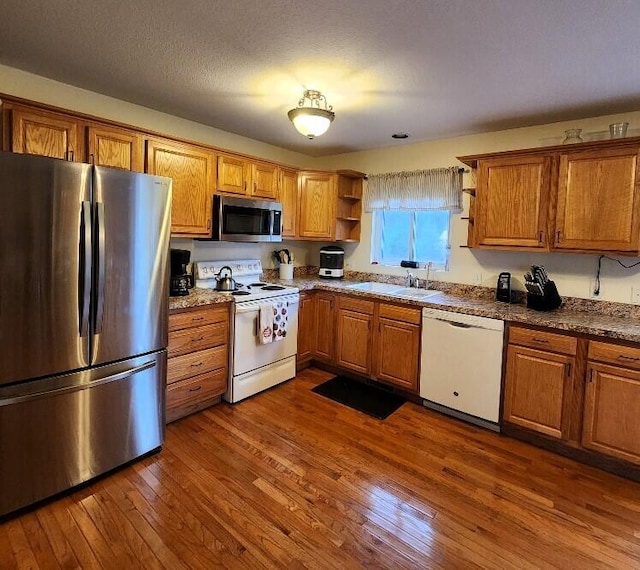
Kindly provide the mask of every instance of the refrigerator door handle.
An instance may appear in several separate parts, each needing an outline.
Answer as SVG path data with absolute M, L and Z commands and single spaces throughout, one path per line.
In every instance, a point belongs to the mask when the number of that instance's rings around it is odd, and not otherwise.
M 97 278 L 95 320 L 95 333 L 99 334 L 102 330 L 104 311 L 104 296 L 106 263 L 105 236 L 104 204 L 99 201 L 96 205 L 96 221 L 97 243 L 96 255 L 97 259 Z
M 24 395 L 10 396 L 6 398 L 0 399 L 0 407 L 26 402 L 45 397 L 50 397 L 64 393 L 68 393 L 82 390 L 113 382 L 138 373 L 156 366 L 156 360 L 151 360 L 140 365 L 96 380 L 74 384 L 51 390 L 45 390 Z
M 87 336 L 89 328 L 90 306 L 91 280 L 92 254 L 92 237 L 91 214 L 91 202 L 83 200 L 81 210 L 81 216 L 80 249 L 82 258 L 80 262 L 81 266 L 80 282 L 80 323 L 79 330 L 81 338 Z

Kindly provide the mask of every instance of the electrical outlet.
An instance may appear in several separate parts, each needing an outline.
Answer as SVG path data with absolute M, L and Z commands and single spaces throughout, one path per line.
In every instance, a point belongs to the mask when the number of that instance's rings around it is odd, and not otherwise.
M 640 304 L 640 286 L 635 286 L 631 288 L 631 303 L 634 304 Z
M 599 298 L 601 293 L 601 288 L 596 295 L 596 290 L 597 282 L 595 279 L 591 279 L 589 283 L 589 298 Z
M 472 281 L 474 285 L 481 285 L 482 283 L 482 273 L 474 273 L 472 277 Z

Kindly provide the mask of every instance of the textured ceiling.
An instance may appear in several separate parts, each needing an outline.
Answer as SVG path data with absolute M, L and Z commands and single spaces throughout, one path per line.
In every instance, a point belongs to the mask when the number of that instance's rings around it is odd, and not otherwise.
M 393 132 L 410 132 L 412 142 L 640 109 L 640 76 L 637 59 L 640 52 L 640 1 L 636 0 L 271 0 L 180 0 L 100 0 L 1 0 L 0 5 L 0 63 L 310 155 L 319 156 L 396 144 L 390 137 Z M 285 115 L 296 104 L 304 87 L 321 89 L 337 116 L 328 133 L 310 142 L 297 133 Z

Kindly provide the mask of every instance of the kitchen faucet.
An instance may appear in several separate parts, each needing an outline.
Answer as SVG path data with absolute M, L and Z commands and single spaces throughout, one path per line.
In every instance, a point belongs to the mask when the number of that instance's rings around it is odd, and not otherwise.
M 405 286 L 407 287 L 414 288 L 418 288 L 419 286 L 419 279 L 418 277 L 414 277 L 412 273 L 407 270 L 407 274 L 405 278 Z

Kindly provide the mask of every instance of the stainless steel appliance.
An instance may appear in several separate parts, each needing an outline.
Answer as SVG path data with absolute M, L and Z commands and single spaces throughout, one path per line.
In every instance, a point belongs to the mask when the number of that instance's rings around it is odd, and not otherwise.
M 504 324 L 503 320 L 449 312 L 437 309 L 423 308 L 423 315 L 420 380 L 420 395 L 425 406 L 499 432 L 499 420 Z
M 232 330 L 232 341 L 229 383 L 229 387 L 223 398 L 232 404 L 294 377 L 296 373 L 299 292 L 298 288 L 267 283 L 260 280 L 262 269 L 260 260 L 230 261 L 198 262 L 197 267 L 197 275 L 196 286 L 216 289 L 216 278 L 221 268 L 229 265 L 236 280 L 237 290 L 226 293 L 232 296 L 234 303 Z M 286 307 L 288 315 L 287 335 L 279 341 L 261 345 L 259 338 L 259 321 L 261 308 L 280 304 Z
M 325 246 L 320 249 L 320 263 L 319 276 L 323 278 L 342 278 L 344 274 L 344 251 L 341 247 L 335 246 Z
M 159 447 L 163 443 L 166 371 L 168 272 L 171 184 L 169 179 L 29 155 L 0 153 L 0 516 L 88 480 Z
M 231 197 L 219 195 L 213 195 L 213 220 L 212 239 L 223 241 L 252 242 L 282 242 L 282 205 L 277 202 Z

